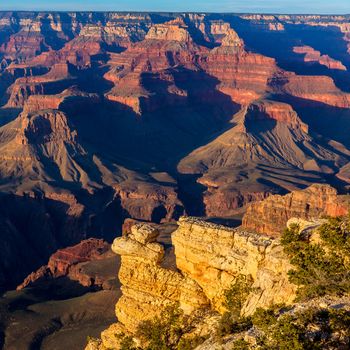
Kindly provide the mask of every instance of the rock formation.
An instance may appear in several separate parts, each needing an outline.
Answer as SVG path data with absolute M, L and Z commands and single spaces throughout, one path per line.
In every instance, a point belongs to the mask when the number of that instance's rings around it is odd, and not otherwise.
M 210 301 L 213 308 L 223 311 L 224 291 L 229 289 L 239 274 L 252 277 L 254 281 L 253 287 L 261 292 L 252 292 L 242 310 L 242 314 L 250 314 L 258 307 L 266 307 L 272 303 L 284 302 L 288 304 L 293 301 L 295 289 L 288 281 L 287 272 L 290 268 L 288 261 L 283 254 L 283 248 L 276 242 L 266 237 L 253 234 L 240 228 L 231 229 L 213 224 L 202 222 L 192 218 L 182 218 L 179 222 L 179 227 L 173 235 L 173 242 L 175 250 L 176 264 L 180 271 L 194 280 L 199 284 Z
M 330 69 L 342 70 L 346 70 L 346 67 L 339 61 L 333 59 L 327 55 L 321 55 L 320 51 L 315 50 L 311 47 L 307 46 L 303 46 L 301 47 L 294 47 L 293 51 L 296 53 L 300 54 L 304 54 L 304 61 L 307 62 L 317 62 L 320 64 L 325 66 Z
M 278 237 L 286 226 L 289 219 L 296 217 L 301 219 L 310 220 L 324 216 L 329 216 L 333 217 L 345 215 L 350 211 L 350 204 L 345 198 L 337 195 L 337 191 L 329 185 L 321 185 L 315 184 L 304 190 L 294 191 L 284 196 L 278 195 L 273 195 L 262 201 L 250 204 L 247 209 L 246 213 L 243 218 L 242 227 L 274 237 Z
M 190 217 L 183 217 L 179 220 L 177 229 L 172 236 L 174 250 L 167 249 L 156 241 L 159 233 L 151 224 L 139 223 L 132 226 L 130 233 L 114 241 L 112 248 L 115 253 L 121 256 L 121 266 L 119 272 L 119 278 L 122 285 L 122 295 L 116 306 L 117 322 L 102 333 L 102 347 L 119 349 L 118 337 L 114 334 L 134 334 L 140 322 L 160 315 L 167 305 L 178 303 L 185 313 L 190 314 L 201 309 L 210 308 L 223 312 L 224 293 L 240 275 L 250 276 L 254 279 L 253 289 L 242 310 L 242 314 L 250 314 L 258 307 L 266 307 L 273 303 L 291 303 L 295 296 L 296 287 L 289 283 L 287 273 L 290 266 L 278 241 L 242 230 L 229 228 L 209 223 Z
M 113 255 L 110 250 L 110 246 L 106 241 L 95 239 L 89 239 L 81 242 L 77 245 L 59 250 L 50 257 L 48 264 L 43 266 L 36 271 L 30 274 L 17 288 L 17 291 L 27 287 L 31 287 L 37 283 L 61 277 L 67 277 L 73 281 L 77 281 L 82 285 L 88 287 L 92 286 L 97 287 L 101 287 L 104 289 L 108 289 L 108 278 L 104 279 L 105 275 L 89 275 L 85 268 L 88 262 L 92 262 L 110 259 Z M 115 258 L 112 263 L 116 263 Z
M 180 302 L 181 307 L 185 309 L 188 313 L 198 308 L 208 305 L 208 300 L 197 283 L 193 280 L 184 276 L 177 271 L 175 267 L 166 267 L 166 263 L 175 257 L 167 256 L 173 252 L 166 252 L 163 246 L 156 242 L 158 231 L 149 224 L 137 224 L 131 227 L 131 234 L 115 240 L 112 246 L 112 250 L 117 254 L 121 255 L 121 266 L 119 272 L 119 279 L 122 285 L 123 296 L 119 299 L 116 308 L 116 312 L 119 322 L 121 322 L 129 332 L 135 331 L 139 322 L 144 319 L 151 318 L 161 313 L 165 306 L 175 302 Z

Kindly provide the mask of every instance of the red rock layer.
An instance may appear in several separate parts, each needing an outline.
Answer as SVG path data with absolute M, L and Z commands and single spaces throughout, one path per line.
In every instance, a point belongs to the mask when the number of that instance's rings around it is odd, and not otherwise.
M 6 58 L 17 59 L 21 61 L 32 58 L 42 51 L 43 47 L 49 48 L 46 44 L 44 36 L 33 26 L 17 33 L 11 36 L 8 42 L 1 45 L 0 48 L 0 53 L 3 53 Z
M 73 84 L 74 80 L 71 74 L 71 68 L 69 64 L 65 63 L 60 63 L 53 66 L 47 74 L 40 76 L 33 76 L 18 78 L 13 85 L 9 88 L 10 96 L 8 101 L 5 107 L 15 107 L 13 108 L 23 107 L 27 99 L 32 95 L 42 95 L 51 93 L 57 93 L 67 88 Z
M 336 87 L 332 78 L 324 76 L 299 76 L 291 74 L 280 78 L 286 81 L 282 85 L 282 91 L 292 96 L 307 100 L 319 102 L 332 106 L 342 108 L 350 108 L 350 94 L 343 92 Z M 311 103 L 307 101 L 303 103 L 307 105 Z
M 74 246 L 59 250 L 51 256 L 47 265 L 40 268 L 28 276 L 16 289 L 20 290 L 44 279 L 48 279 L 62 277 L 68 277 L 73 280 L 79 281 L 83 286 L 90 286 L 96 281 L 92 281 L 89 277 L 83 274 L 80 269 L 82 263 L 104 259 L 106 258 L 106 254 L 110 251 L 110 245 L 103 240 L 95 239 L 87 239 Z M 111 251 L 108 256 L 112 256 Z
M 325 66 L 330 69 L 342 70 L 346 71 L 346 67 L 339 61 L 333 59 L 327 55 L 323 55 L 318 51 L 309 46 L 299 46 L 293 48 L 293 52 L 300 54 L 304 54 L 304 61 L 307 62 L 316 62 L 320 64 Z
M 289 104 L 268 100 L 259 100 L 250 105 L 248 109 L 247 114 L 246 120 L 249 122 L 268 120 L 274 120 L 286 124 L 290 127 L 296 128 L 300 128 L 303 132 L 308 133 L 308 126 L 301 121 L 297 114 Z
M 207 73 L 219 79 L 218 90 L 231 97 L 233 101 L 242 104 L 247 104 L 260 97 L 266 92 L 268 80 L 276 69 L 276 65 L 274 60 L 264 56 L 244 51 L 242 42 L 235 33 L 231 30 L 226 38 L 223 39 L 222 45 L 218 48 L 212 50 L 205 61 L 202 65 Z
M 194 44 L 186 25 L 181 18 L 176 20 L 163 24 L 156 25 L 151 28 L 143 41 L 133 45 L 127 50 L 119 55 L 114 55 L 109 63 L 112 69 L 105 74 L 105 78 L 113 82 L 116 86 L 105 96 L 110 100 L 122 103 L 133 109 L 136 113 L 140 114 L 157 109 L 157 105 L 171 105 L 179 102 L 177 96 L 180 98 L 187 95 L 184 91 L 174 85 L 173 75 L 165 72 L 169 68 L 179 66 L 193 69 L 198 59 L 197 53 L 206 49 L 201 48 Z M 148 90 L 146 84 L 147 74 L 160 74 L 156 77 L 165 84 L 169 84 L 168 91 L 172 96 L 170 98 L 163 95 L 167 100 L 150 98 L 155 94 Z
M 294 191 L 284 196 L 278 195 L 273 195 L 262 201 L 250 204 L 247 209 L 246 213 L 243 218 L 242 226 L 246 229 L 253 230 L 259 233 L 266 234 L 274 237 L 278 237 L 284 229 L 289 219 L 295 217 L 308 220 L 325 216 L 330 216 L 334 217 L 348 214 L 350 207 L 350 203 L 345 201 L 338 195 L 335 189 L 328 185 L 315 184 L 304 190 Z
M 75 87 L 70 88 L 65 90 L 61 93 L 56 95 L 33 95 L 29 96 L 24 105 L 24 111 L 28 113 L 42 110 L 51 109 L 59 109 L 68 110 L 69 112 L 73 112 L 77 110 L 82 109 L 87 106 L 95 104 L 101 102 L 97 94 L 91 94 L 85 93 L 81 91 Z
M 246 206 L 253 202 L 259 201 L 264 199 L 270 195 L 269 191 L 264 191 L 258 187 L 255 192 L 253 186 L 241 192 L 237 189 L 230 189 L 223 187 L 216 188 L 208 187 L 208 189 L 204 194 L 204 198 L 203 198 L 205 209 L 205 214 L 210 217 L 230 217 L 238 214 L 241 208 Z

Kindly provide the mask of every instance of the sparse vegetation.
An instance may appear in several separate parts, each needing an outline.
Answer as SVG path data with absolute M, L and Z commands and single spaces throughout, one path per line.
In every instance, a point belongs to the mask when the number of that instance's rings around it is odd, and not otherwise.
M 232 349 L 233 350 L 249 350 L 249 343 L 243 339 L 238 339 L 238 340 L 234 342 Z
M 86 340 L 87 344 L 101 345 L 99 344 L 101 344 L 101 340 L 97 338 L 91 336 L 87 336 Z
M 134 342 L 132 337 L 124 334 L 124 333 L 114 335 L 119 339 L 120 345 L 120 350 L 137 350 L 137 348 Z
M 303 234 L 299 234 L 299 228 L 295 226 L 285 230 L 281 241 L 287 254 L 295 268 L 289 272 L 291 282 L 299 286 L 298 295 L 300 300 L 304 300 L 319 296 L 328 295 L 342 295 L 350 291 L 350 232 L 349 217 L 345 218 L 330 218 L 327 223 L 323 224 L 318 230 L 319 238 L 314 242 L 310 242 L 310 236 Z
M 244 318 L 240 316 L 241 309 L 252 289 L 252 282 L 247 278 L 241 275 L 225 294 L 226 298 L 225 306 L 227 311 L 221 318 L 217 333 L 220 338 L 235 334 L 240 337 L 240 333 L 249 329 L 254 330 L 256 343 L 253 347 L 243 337 L 236 340 L 233 344 L 232 350 L 244 349 L 275 350 L 297 350 L 350 349 L 350 311 L 343 309 L 321 308 L 309 307 L 300 311 L 294 311 L 281 305 L 276 305 L 267 310 L 259 308 L 250 318 Z M 307 301 L 319 296 L 330 295 L 341 296 L 350 292 L 350 217 L 343 218 L 331 218 L 314 233 L 299 233 L 299 227 L 293 226 L 285 230 L 281 240 L 285 251 L 294 267 L 289 273 L 291 282 L 299 286 L 298 296 L 299 300 Z
M 193 349 L 205 340 L 203 337 L 193 336 L 182 337 L 191 330 L 191 326 L 189 317 L 185 315 L 178 305 L 173 305 L 166 308 L 161 317 L 155 317 L 154 319 L 141 322 L 138 328 L 137 335 L 146 345 L 146 350 L 188 350 Z
M 177 347 L 177 350 L 192 350 L 194 349 L 201 344 L 206 340 L 206 338 L 201 336 L 194 336 L 190 337 L 182 338 L 179 343 Z
M 248 329 L 251 325 L 250 318 L 241 317 L 240 313 L 243 306 L 249 294 L 252 290 L 253 279 L 249 276 L 239 275 L 235 281 L 232 285 L 230 289 L 225 292 L 225 301 L 224 306 L 227 310 L 222 316 L 220 320 L 218 329 L 217 331 L 219 336 L 234 333 Z
M 325 309 L 318 309 L 310 307 L 302 311 L 283 313 L 275 308 L 267 310 L 258 309 L 252 317 L 252 324 L 256 327 L 263 333 L 258 339 L 258 349 L 265 350 L 301 350 L 334 349 L 348 349 L 350 345 L 350 312 L 345 310 Z

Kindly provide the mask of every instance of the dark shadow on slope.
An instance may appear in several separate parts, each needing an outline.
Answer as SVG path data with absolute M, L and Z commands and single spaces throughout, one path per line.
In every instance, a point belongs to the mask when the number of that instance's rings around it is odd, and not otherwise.
M 63 37 L 58 36 L 58 32 L 52 29 L 51 22 L 51 20 L 47 18 L 41 18 L 41 25 L 42 25 L 41 29 L 44 33 L 44 41 L 48 46 L 54 50 L 59 50 L 64 47 L 64 46 L 68 41 L 72 39 L 72 37 L 67 39 Z
M 17 118 L 18 116 L 22 111 L 22 109 L 18 108 L 0 108 L 0 127 L 1 127 L 9 123 Z
M 302 121 L 308 124 L 311 132 L 321 135 L 327 140 L 334 140 L 343 144 L 348 147 L 350 147 L 350 141 L 349 137 L 350 131 L 350 109 L 331 106 L 323 103 L 304 99 L 287 95 L 279 95 L 274 97 L 276 100 L 290 104 L 298 114 Z
M 205 216 L 205 208 L 203 199 L 204 197 L 204 193 L 207 189 L 206 187 L 197 182 L 200 175 L 184 174 L 177 174 L 178 192 L 178 197 L 185 206 L 186 214 L 192 216 Z
M 120 199 L 114 197 L 114 191 L 110 188 L 105 188 L 92 194 L 82 191 L 74 193 L 78 203 L 83 205 L 83 212 L 70 212 L 68 204 L 63 201 L 46 198 L 40 193 L 34 198 L 27 195 L 21 196 L 10 194 L 0 194 L 0 238 L 5 248 L 0 257 L 0 291 L 8 290 L 20 284 L 26 276 L 46 263 L 51 255 L 58 249 L 73 245 L 88 237 L 102 238 L 111 242 L 116 236 L 121 234 L 121 226 L 125 218 L 130 216 L 121 206 Z
M 216 90 L 219 81 L 201 71 L 192 71 L 180 67 L 169 69 L 166 73 L 175 80 L 171 84 L 158 74 L 147 73 L 142 75 L 142 82 L 149 96 L 140 97 L 141 115 L 136 113 L 132 108 L 121 103 L 104 100 L 99 106 L 92 106 L 89 115 L 74 116 L 74 122 L 83 145 L 88 144 L 90 149 L 96 149 L 104 158 L 113 159 L 121 165 L 137 171 L 166 171 L 171 170 L 175 173 L 178 161 L 184 156 L 213 139 L 219 133 L 233 125 L 229 123 L 232 117 L 238 110 L 239 106 L 232 102 L 230 97 Z M 168 90 L 171 85 L 183 90 L 186 94 L 179 94 Z

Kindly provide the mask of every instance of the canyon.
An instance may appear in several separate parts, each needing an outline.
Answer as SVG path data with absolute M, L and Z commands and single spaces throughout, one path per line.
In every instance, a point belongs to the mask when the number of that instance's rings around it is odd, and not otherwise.
M 63 293 L 70 304 L 69 285 L 81 287 L 72 298 L 93 298 L 99 316 L 103 306 L 101 294 L 114 295 L 112 308 L 119 295 L 112 287 L 114 279 L 103 271 L 115 258 L 109 246 L 121 256 L 119 276 L 122 294 L 117 305 L 118 328 L 131 333 L 144 314 L 155 315 L 165 305 L 178 300 L 187 312 L 211 306 L 220 313 L 223 293 L 238 270 L 253 276 L 255 287 L 267 291 L 258 296 L 252 296 L 245 309 L 249 315 L 258 306 L 266 306 L 274 295 L 282 300 L 294 293 L 288 279 L 275 275 L 286 273 L 288 265 L 277 242 L 290 217 L 308 220 L 324 215 L 339 216 L 348 212 L 350 141 L 350 16 L 106 12 L 0 12 L 0 237 L 4 245 L 0 259 L 0 292 L 11 291 L 3 303 L 42 302 L 35 293 L 45 286 L 68 281 Z M 11 350 L 12 343 L 6 343 L 0 325 L 0 344 Z M 15 339 L 17 330 L 11 329 L 11 339 Z M 216 279 L 216 288 L 207 282 Z M 272 288 L 266 280 L 277 282 Z M 276 265 L 276 271 L 269 270 L 271 264 Z M 225 223 L 229 228 L 212 223 Z M 110 311 L 108 321 L 115 316 Z

